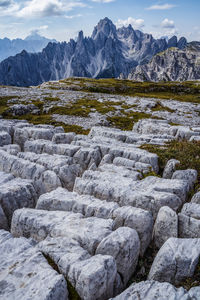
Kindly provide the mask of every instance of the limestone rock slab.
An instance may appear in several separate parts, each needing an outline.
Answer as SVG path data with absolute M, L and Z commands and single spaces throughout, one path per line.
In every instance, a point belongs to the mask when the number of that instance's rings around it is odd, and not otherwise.
M 193 276 L 194 272 L 199 260 L 200 252 L 200 239 L 189 239 L 173 238 L 169 238 L 161 248 L 155 258 L 149 273 L 148 278 L 150 280 L 156 280 L 162 282 L 168 282 L 177 284 L 186 279 Z

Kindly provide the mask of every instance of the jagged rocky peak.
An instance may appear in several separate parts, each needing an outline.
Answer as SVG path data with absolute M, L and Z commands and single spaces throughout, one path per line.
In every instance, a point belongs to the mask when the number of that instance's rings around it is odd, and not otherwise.
M 177 47 L 177 43 L 178 41 L 177 36 L 173 36 L 169 39 L 168 44 L 168 46 L 169 48 L 173 47 Z
M 128 27 L 126 27 L 124 26 L 118 29 L 117 32 L 119 38 L 124 39 L 131 39 L 131 40 L 133 44 L 133 45 L 137 42 L 139 38 L 132 26 L 130 23 Z
M 96 27 L 95 26 L 94 30 L 92 34 L 92 38 L 95 39 L 97 39 L 99 35 L 103 33 L 105 36 L 110 37 L 108 36 L 115 37 L 116 37 L 116 33 L 117 31 L 116 27 L 110 19 L 106 17 L 106 18 L 100 20 Z
M 78 35 L 77 42 L 78 43 L 82 42 L 84 38 L 84 35 L 82 30 L 81 30 Z
M 187 39 L 185 37 L 181 37 L 178 42 L 177 45 L 178 48 L 181 49 L 185 49 L 187 45 Z
M 180 49 L 184 49 L 187 45 L 187 41 L 185 37 L 182 37 L 178 40 L 177 36 L 172 36 L 168 41 L 168 48 L 175 47 L 179 48 Z
M 140 81 L 177 81 L 196 80 L 200 79 L 200 51 L 193 50 L 189 44 L 184 51 L 176 47 L 172 47 L 161 53 L 156 54 L 149 63 L 141 66 L 138 66 L 132 70 L 128 77 L 130 79 Z
M 162 52 L 171 47 L 177 47 L 183 50 L 187 44 L 186 39 L 182 37 L 179 41 L 176 36 L 172 37 L 168 42 L 164 39 L 155 39 L 151 34 L 145 33 L 139 30 L 135 30 L 131 25 L 117 29 L 115 25 L 109 18 L 103 18 L 95 27 L 91 37 L 84 37 L 83 31 L 80 31 L 77 39 L 62 43 L 49 43 L 41 53 L 25 55 L 23 53 L 17 56 L 8 58 L 0 64 L 0 84 L 7 85 L 27 86 L 40 84 L 45 81 L 53 80 L 57 80 L 73 76 L 80 76 L 96 78 L 108 78 L 121 76 L 127 78 L 132 69 L 138 65 L 143 65 L 149 63 L 153 56 L 158 53 Z

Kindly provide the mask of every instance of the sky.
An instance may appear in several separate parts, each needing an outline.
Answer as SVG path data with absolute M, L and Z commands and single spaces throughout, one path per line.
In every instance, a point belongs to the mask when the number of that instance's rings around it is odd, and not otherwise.
M 189 41 L 196 40 L 200 41 L 200 0 L 105 0 L 0 0 L 0 38 L 7 37 L 11 39 L 18 38 L 24 38 L 31 33 L 36 32 L 46 37 L 60 41 L 69 41 L 70 38 L 75 38 L 80 30 L 83 30 L 85 36 L 90 36 L 94 28 L 101 18 L 109 17 L 117 27 L 132 25 L 134 29 L 138 29 L 144 32 L 153 34 L 155 38 L 177 35 L 178 37 L 185 36 Z

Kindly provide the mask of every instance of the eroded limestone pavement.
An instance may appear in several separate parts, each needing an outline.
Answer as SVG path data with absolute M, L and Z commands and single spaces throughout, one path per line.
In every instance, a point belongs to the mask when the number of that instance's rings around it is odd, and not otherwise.
M 168 161 L 162 178 L 147 175 L 153 171 L 157 173 L 159 168 L 157 155 L 140 149 L 142 143 L 161 144 L 168 140 L 179 139 L 200 140 L 200 127 L 171 126 L 166 120 L 142 120 L 135 124 L 131 133 L 104 127 L 93 127 L 88 136 L 64 133 L 63 128 L 46 125 L 32 125 L 25 121 L 12 121 L 0 119 L 0 259 L 0 299 L 66 300 L 69 296 L 69 282 L 81 298 L 85 300 L 124 299 L 200 299 L 200 287 L 193 288 L 188 291 L 174 286 L 193 275 L 200 257 L 200 193 L 195 194 L 190 203 L 186 202 L 189 193 L 197 179 L 197 172 L 193 170 L 176 170 L 177 160 Z M 133 278 L 140 258 L 145 257 L 145 253 L 151 242 L 159 249 L 152 265 L 146 281 L 135 283 L 126 289 L 129 280 Z

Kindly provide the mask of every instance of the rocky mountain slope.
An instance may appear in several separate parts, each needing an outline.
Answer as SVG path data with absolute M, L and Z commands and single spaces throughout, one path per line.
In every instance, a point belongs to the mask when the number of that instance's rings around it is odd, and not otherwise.
M 47 47 L 40 53 L 35 54 L 31 54 L 25 51 L 15 56 L 4 60 L 0 65 L 0 84 L 22 86 L 37 85 L 45 81 L 54 80 L 75 76 L 99 78 L 112 77 L 119 77 L 121 73 L 126 78 L 133 68 L 139 64 L 143 64 L 147 62 L 157 53 L 165 50 L 170 47 L 178 47 L 182 49 L 186 46 L 187 42 L 185 38 L 181 38 L 178 42 L 177 37 L 172 37 L 167 43 L 166 39 L 155 39 L 149 34 L 145 34 L 138 30 L 134 30 L 131 25 L 117 29 L 110 19 L 106 18 L 98 23 L 93 32 L 91 37 L 84 37 L 83 32 L 80 32 L 76 41 L 71 39 L 69 43 L 49 43 Z
M 56 42 L 55 40 L 51 40 L 44 37 L 36 33 L 32 33 L 32 34 L 28 36 L 24 39 L 17 39 L 11 40 L 7 38 L 1 39 L 0 40 L 0 61 L 2 61 L 7 58 L 11 56 L 13 56 L 22 51 L 25 50 L 28 52 L 35 53 L 41 51 L 42 51 L 42 49 L 46 47 L 49 42 Z
M 200 79 L 200 43 L 196 42 L 188 44 L 185 50 L 181 50 L 177 48 L 170 48 L 165 51 L 154 56 L 148 64 L 141 65 L 134 68 L 129 75 L 128 78 L 132 80 L 143 81 L 176 81 L 195 80 Z

